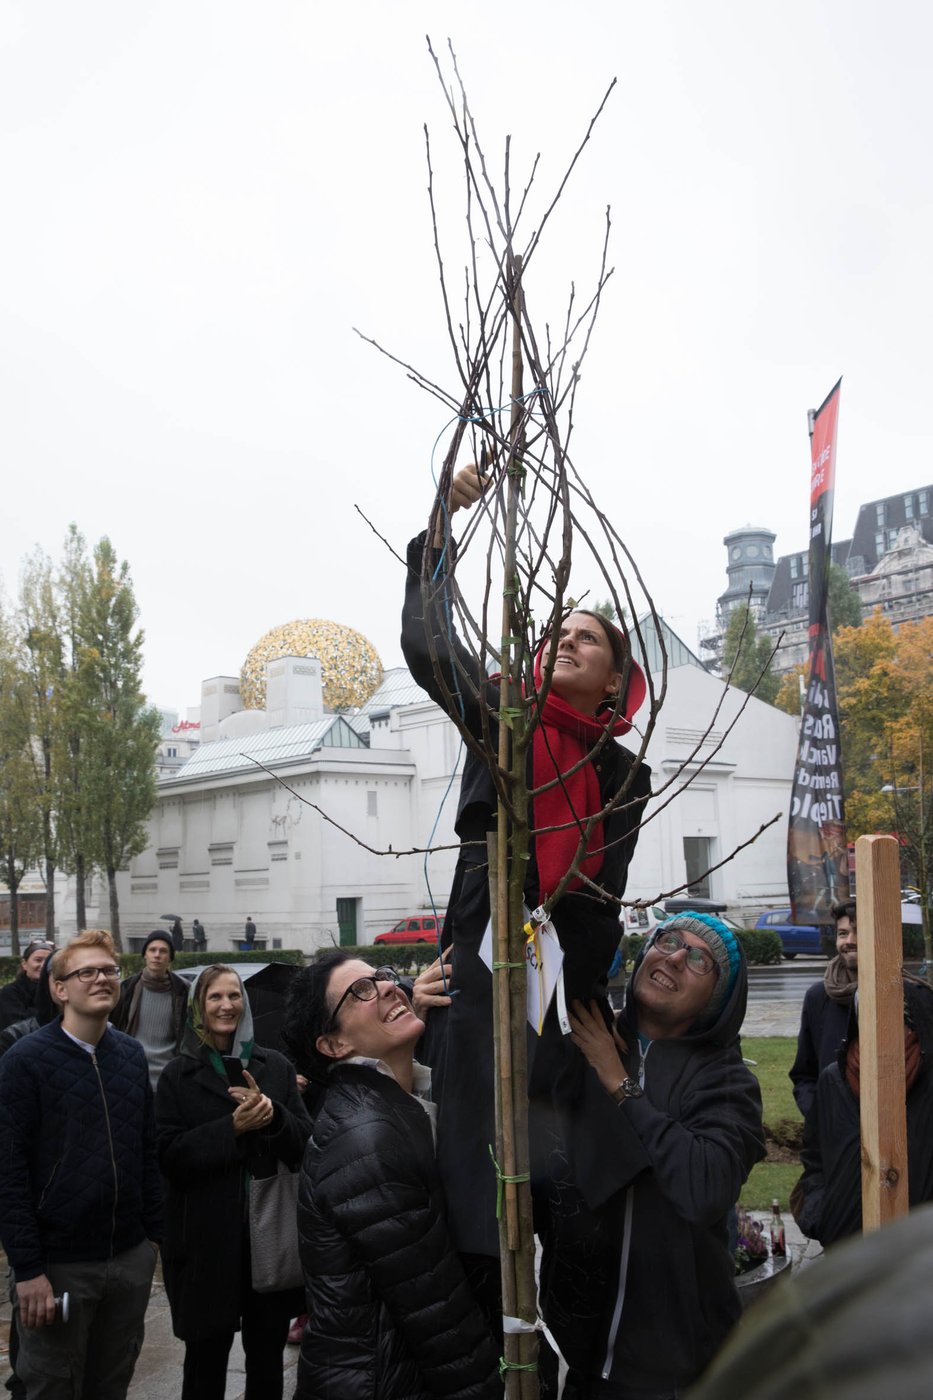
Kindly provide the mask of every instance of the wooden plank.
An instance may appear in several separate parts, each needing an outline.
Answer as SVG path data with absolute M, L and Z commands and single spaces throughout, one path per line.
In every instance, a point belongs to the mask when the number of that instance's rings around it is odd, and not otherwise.
M 901 923 L 898 842 L 891 836 L 862 836 L 855 842 L 856 860 L 862 1191 L 863 1231 L 874 1230 L 908 1212 L 908 1193 Z

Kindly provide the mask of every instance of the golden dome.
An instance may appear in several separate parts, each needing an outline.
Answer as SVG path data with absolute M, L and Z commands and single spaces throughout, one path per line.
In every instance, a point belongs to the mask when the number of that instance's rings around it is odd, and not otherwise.
M 265 634 L 251 649 L 241 670 L 241 700 L 245 709 L 264 709 L 266 697 L 265 667 L 268 662 L 288 656 L 317 658 L 321 662 L 324 706 L 333 711 L 362 706 L 376 690 L 382 679 L 382 663 L 372 644 L 359 632 L 347 626 L 325 619 L 303 619 L 277 626 Z

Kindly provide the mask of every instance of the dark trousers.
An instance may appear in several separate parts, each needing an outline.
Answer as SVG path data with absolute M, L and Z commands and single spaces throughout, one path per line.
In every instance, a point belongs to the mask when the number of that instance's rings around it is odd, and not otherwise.
M 245 1356 L 246 1380 L 245 1400 L 283 1400 L 283 1356 L 290 1321 L 288 1317 L 272 1322 L 265 1316 L 260 1323 L 250 1317 L 248 1307 L 242 1321 L 242 1337 Z M 186 1342 L 181 1400 L 224 1400 L 228 1359 L 234 1336 L 232 1332 L 211 1335 Z
M 19 1348 L 16 1360 L 17 1373 L 30 1400 L 125 1400 L 144 1335 L 144 1323 L 156 1258 L 154 1247 L 146 1240 L 134 1248 L 108 1260 L 77 1263 L 48 1264 L 46 1272 L 55 1294 L 70 1293 L 70 1318 L 39 1328 L 23 1328 L 20 1322 L 18 1304 L 14 1302 Z

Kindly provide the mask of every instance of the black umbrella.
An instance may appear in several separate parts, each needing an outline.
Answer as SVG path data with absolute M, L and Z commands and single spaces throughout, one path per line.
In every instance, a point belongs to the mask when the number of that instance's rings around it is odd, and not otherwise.
M 160 919 L 169 921 L 174 922 L 181 922 L 180 916 L 174 914 L 165 915 L 159 916 Z
M 243 983 L 253 1016 L 255 1044 L 288 1054 L 282 1042 L 280 1033 L 288 987 L 294 974 L 299 970 L 295 965 L 276 962 L 254 964 L 238 962 L 233 964 Z M 179 975 L 193 982 L 206 965 L 181 969 Z

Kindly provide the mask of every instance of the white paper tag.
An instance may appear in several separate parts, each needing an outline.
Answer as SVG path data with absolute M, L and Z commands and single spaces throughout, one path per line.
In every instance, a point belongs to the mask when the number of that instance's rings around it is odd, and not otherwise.
M 558 989 L 558 1012 L 563 1033 L 569 1033 L 570 1026 L 564 1001 L 562 967 L 564 955 L 552 923 L 549 921 L 536 927 L 534 938 L 524 942 L 527 967 L 527 1020 L 537 1034 L 541 1036 L 545 1016 L 556 989 Z M 493 955 L 492 925 L 489 921 L 480 948 L 480 956 L 485 965 L 492 971 Z

